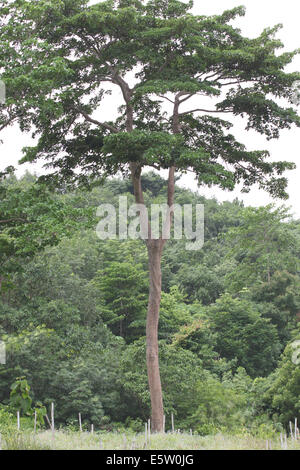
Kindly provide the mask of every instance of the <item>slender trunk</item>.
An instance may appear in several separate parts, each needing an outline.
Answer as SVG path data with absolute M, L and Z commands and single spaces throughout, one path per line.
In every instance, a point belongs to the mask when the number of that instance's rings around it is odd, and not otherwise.
M 157 240 L 150 238 L 147 245 L 148 249 L 149 271 L 149 296 L 147 317 L 146 330 L 146 337 L 147 347 L 146 351 L 148 380 L 151 399 L 152 421 L 152 432 L 163 432 L 164 428 L 164 420 L 163 399 L 160 375 L 159 360 L 158 335 L 158 329 L 160 308 L 162 284 L 161 263 L 163 250 L 166 240 L 161 238 Z M 175 177 L 175 167 L 169 168 L 168 191 L 168 205 L 172 208 L 174 201 Z M 173 210 L 170 213 L 170 219 L 166 221 L 168 230 L 170 231 L 172 222 Z M 148 231 L 151 235 L 151 230 Z
M 152 414 L 151 418 L 152 428 L 152 432 L 163 432 L 163 415 L 164 417 L 162 391 L 159 365 L 158 342 L 158 329 L 161 294 L 162 277 L 161 274 L 161 260 L 163 248 L 163 244 L 162 240 L 150 240 L 148 244 L 149 272 L 149 296 L 147 317 L 146 330 L 146 352 L 148 379 L 151 399 L 151 406 Z
M 161 294 L 161 260 L 164 243 L 164 240 L 160 239 L 156 240 L 152 239 L 150 224 L 148 220 L 148 238 L 147 242 L 149 269 L 149 294 L 146 327 L 146 356 L 148 379 L 151 402 L 151 418 L 152 432 L 163 432 L 163 415 L 164 417 L 162 392 L 160 376 L 158 348 L 158 328 Z M 144 204 L 141 182 L 141 173 L 139 167 L 133 163 L 130 166 L 136 202 L 140 204 Z
M 148 249 L 149 271 L 149 279 L 150 283 L 146 330 L 146 339 L 147 347 L 146 352 L 148 379 L 151 399 L 152 421 L 152 432 L 164 432 L 164 418 L 163 401 L 159 363 L 158 330 L 162 284 L 161 261 L 164 245 L 167 240 L 162 238 L 155 240 L 151 237 L 147 245 Z M 169 168 L 168 188 L 167 201 L 170 208 L 174 205 L 175 178 L 175 165 Z M 179 133 L 179 117 L 178 113 L 179 105 L 179 100 L 177 100 L 174 107 L 174 113 L 173 134 Z M 170 219 L 166 221 L 167 227 L 166 235 L 170 233 L 174 211 L 170 211 Z
M 163 422 L 164 417 L 163 402 L 159 363 L 158 330 L 160 308 L 162 280 L 161 269 L 161 261 L 164 245 L 166 240 L 161 238 L 157 240 L 153 239 L 151 233 L 151 227 L 148 220 L 148 234 L 149 238 L 147 242 L 149 269 L 149 294 L 146 327 L 146 355 L 148 379 L 151 402 L 151 414 L 152 432 L 163 432 L 164 423 Z M 130 166 L 136 202 L 140 204 L 144 204 L 143 193 L 141 183 L 141 172 L 139 166 L 132 162 Z M 175 174 L 175 167 L 169 168 L 168 191 L 168 204 L 171 208 L 174 202 Z M 170 219 L 167 223 L 169 231 L 172 223 L 173 212 L 170 212 Z
M 151 402 L 151 415 L 152 432 L 163 432 L 164 428 L 164 420 L 163 399 L 160 374 L 159 361 L 158 332 L 159 317 L 161 297 L 162 278 L 161 271 L 161 261 L 163 249 L 166 240 L 162 238 L 156 240 L 152 238 L 151 227 L 148 219 L 148 238 L 147 243 L 149 267 L 149 294 L 146 327 L 146 355 L 148 379 Z M 140 204 L 144 204 L 143 192 L 141 182 L 141 167 L 138 163 L 130 162 L 130 169 L 136 203 Z M 174 201 L 175 177 L 175 165 L 169 169 L 168 192 L 168 205 L 172 208 Z M 127 119 L 126 126 L 127 132 L 132 132 L 133 126 L 133 110 L 125 92 L 124 97 L 127 104 Z M 179 133 L 179 116 L 178 112 L 179 104 L 179 99 L 177 99 L 174 108 L 174 117 L 173 130 L 174 134 Z M 172 223 L 173 211 L 167 224 L 167 228 L 170 230 Z
M 164 241 L 162 240 L 153 240 L 151 236 L 151 229 L 149 219 L 147 222 L 148 238 L 147 243 L 149 267 L 149 294 L 146 327 L 146 358 L 149 388 L 151 400 L 152 421 L 152 432 L 163 432 L 163 415 L 164 417 L 162 392 L 160 376 L 158 350 L 158 328 L 161 293 L 161 259 Z M 144 204 L 144 200 L 141 179 L 141 167 L 138 163 L 130 162 L 130 169 L 135 198 L 137 204 Z M 132 132 L 133 128 L 133 109 L 127 100 L 127 119 L 126 126 L 127 132 Z

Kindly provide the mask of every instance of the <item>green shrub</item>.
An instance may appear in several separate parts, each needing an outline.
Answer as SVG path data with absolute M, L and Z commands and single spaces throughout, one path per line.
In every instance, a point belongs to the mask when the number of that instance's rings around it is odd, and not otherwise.
M 6 435 L 17 432 L 17 417 L 15 413 L 10 410 L 8 406 L 0 405 L 0 434 Z M 20 427 L 22 431 L 32 431 L 34 427 L 34 417 L 20 417 Z
M 142 420 L 138 418 L 137 419 L 133 419 L 129 417 L 128 417 L 125 422 L 125 425 L 126 429 L 127 429 L 134 432 L 134 433 L 138 433 L 143 432 L 144 428 L 144 424 Z

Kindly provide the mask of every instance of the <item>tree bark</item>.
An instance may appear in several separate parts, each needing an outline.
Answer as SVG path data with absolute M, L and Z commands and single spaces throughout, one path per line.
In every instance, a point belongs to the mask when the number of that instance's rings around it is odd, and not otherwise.
M 159 365 L 158 342 L 158 329 L 161 294 L 162 277 L 161 274 L 161 260 L 163 248 L 163 242 L 160 238 L 159 240 L 149 240 L 148 245 L 149 273 L 149 296 L 146 329 L 146 354 L 148 378 L 149 387 L 151 399 L 151 408 L 152 412 L 151 421 L 151 428 L 152 432 L 163 432 L 163 415 L 164 417 L 162 391 Z

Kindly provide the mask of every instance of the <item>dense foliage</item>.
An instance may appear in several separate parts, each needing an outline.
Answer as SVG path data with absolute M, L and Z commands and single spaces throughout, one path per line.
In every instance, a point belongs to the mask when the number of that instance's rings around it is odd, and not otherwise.
M 150 404 L 145 361 L 145 322 L 148 272 L 146 246 L 139 240 L 100 240 L 96 234 L 96 207 L 103 202 L 117 202 L 120 194 L 133 201 L 132 186 L 125 180 L 113 179 L 87 193 L 83 190 L 50 192 L 36 184 L 34 176 L 26 175 L 19 180 L 12 176 L 1 182 L 2 203 L 0 209 L 1 271 L 0 332 L 7 348 L 7 365 L 0 365 L 0 412 L 15 413 L 20 383 L 29 387 L 25 404 L 20 407 L 21 419 L 33 419 L 28 410 L 40 409 L 44 405 L 49 411 L 51 402 L 55 403 L 57 425 L 75 425 L 80 411 L 85 427 L 93 423 L 99 430 L 125 426 L 140 430 L 149 416 Z M 299 339 L 300 284 L 299 273 L 300 224 L 292 219 L 285 208 L 246 208 L 238 201 L 222 203 L 176 187 L 176 201 L 180 204 L 199 202 L 205 205 L 205 242 L 202 251 L 186 251 L 184 240 L 170 241 L 165 250 L 163 263 L 164 279 L 160 321 L 160 358 L 167 428 L 171 426 L 170 417 L 174 413 L 177 428 L 194 430 L 204 434 L 223 429 L 234 431 L 247 428 L 254 432 L 288 425 L 289 420 L 299 417 L 299 366 L 292 362 L 292 341 Z M 158 176 L 151 173 L 145 175 L 146 203 L 159 202 L 165 190 L 165 182 Z M 63 219 L 69 229 L 64 235 L 59 226 Z

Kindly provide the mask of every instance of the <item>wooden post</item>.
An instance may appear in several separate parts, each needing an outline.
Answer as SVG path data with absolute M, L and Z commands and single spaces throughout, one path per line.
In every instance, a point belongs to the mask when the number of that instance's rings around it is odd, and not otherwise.
M 51 431 L 52 427 L 48 416 L 46 413 L 45 417 L 49 426 L 49 427 Z
M 293 432 L 292 423 L 293 422 L 289 421 L 290 432 L 291 438 L 292 440 L 294 437 Z
M 54 404 L 52 401 L 51 406 L 51 423 L 52 437 L 54 437 L 55 428 L 54 411 Z
M 35 409 L 34 416 L 34 433 L 36 433 L 37 421 L 37 413 Z
M 149 418 L 148 423 L 148 438 L 150 444 L 151 429 L 151 422 Z
M 172 431 L 173 434 L 175 430 L 174 427 L 174 416 L 172 412 L 171 417 Z
M 94 431 L 94 426 L 95 425 L 91 424 L 91 432 L 93 435 Z
M 287 436 L 288 435 L 284 434 L 284 439 L 285 447 L 286 451 L 288 449 Z
M 135 450 L 136 437 L 135 435 L 132 441 L 131 448 L 131 450 Z
M 20 413 L 21 412 L 17 411 L 17 426 L 18 432 L 20 429 Z
M 79 413 L 78 417 L 79 415 L 79 427 L 81 433 L 82 431 L 82 426 L 81 417 L 81 413 Z
M 280 433 L 280 437 L 281 447 L 283 450 L 284 446 L 282 433 Z
M 148 430 L 147 427 L 148 429 L 147 423 L 146 421 L 145 426 L 145 447 L 147 447 L 147 446 L 148 436 L 147 438 L 148 434 Z

